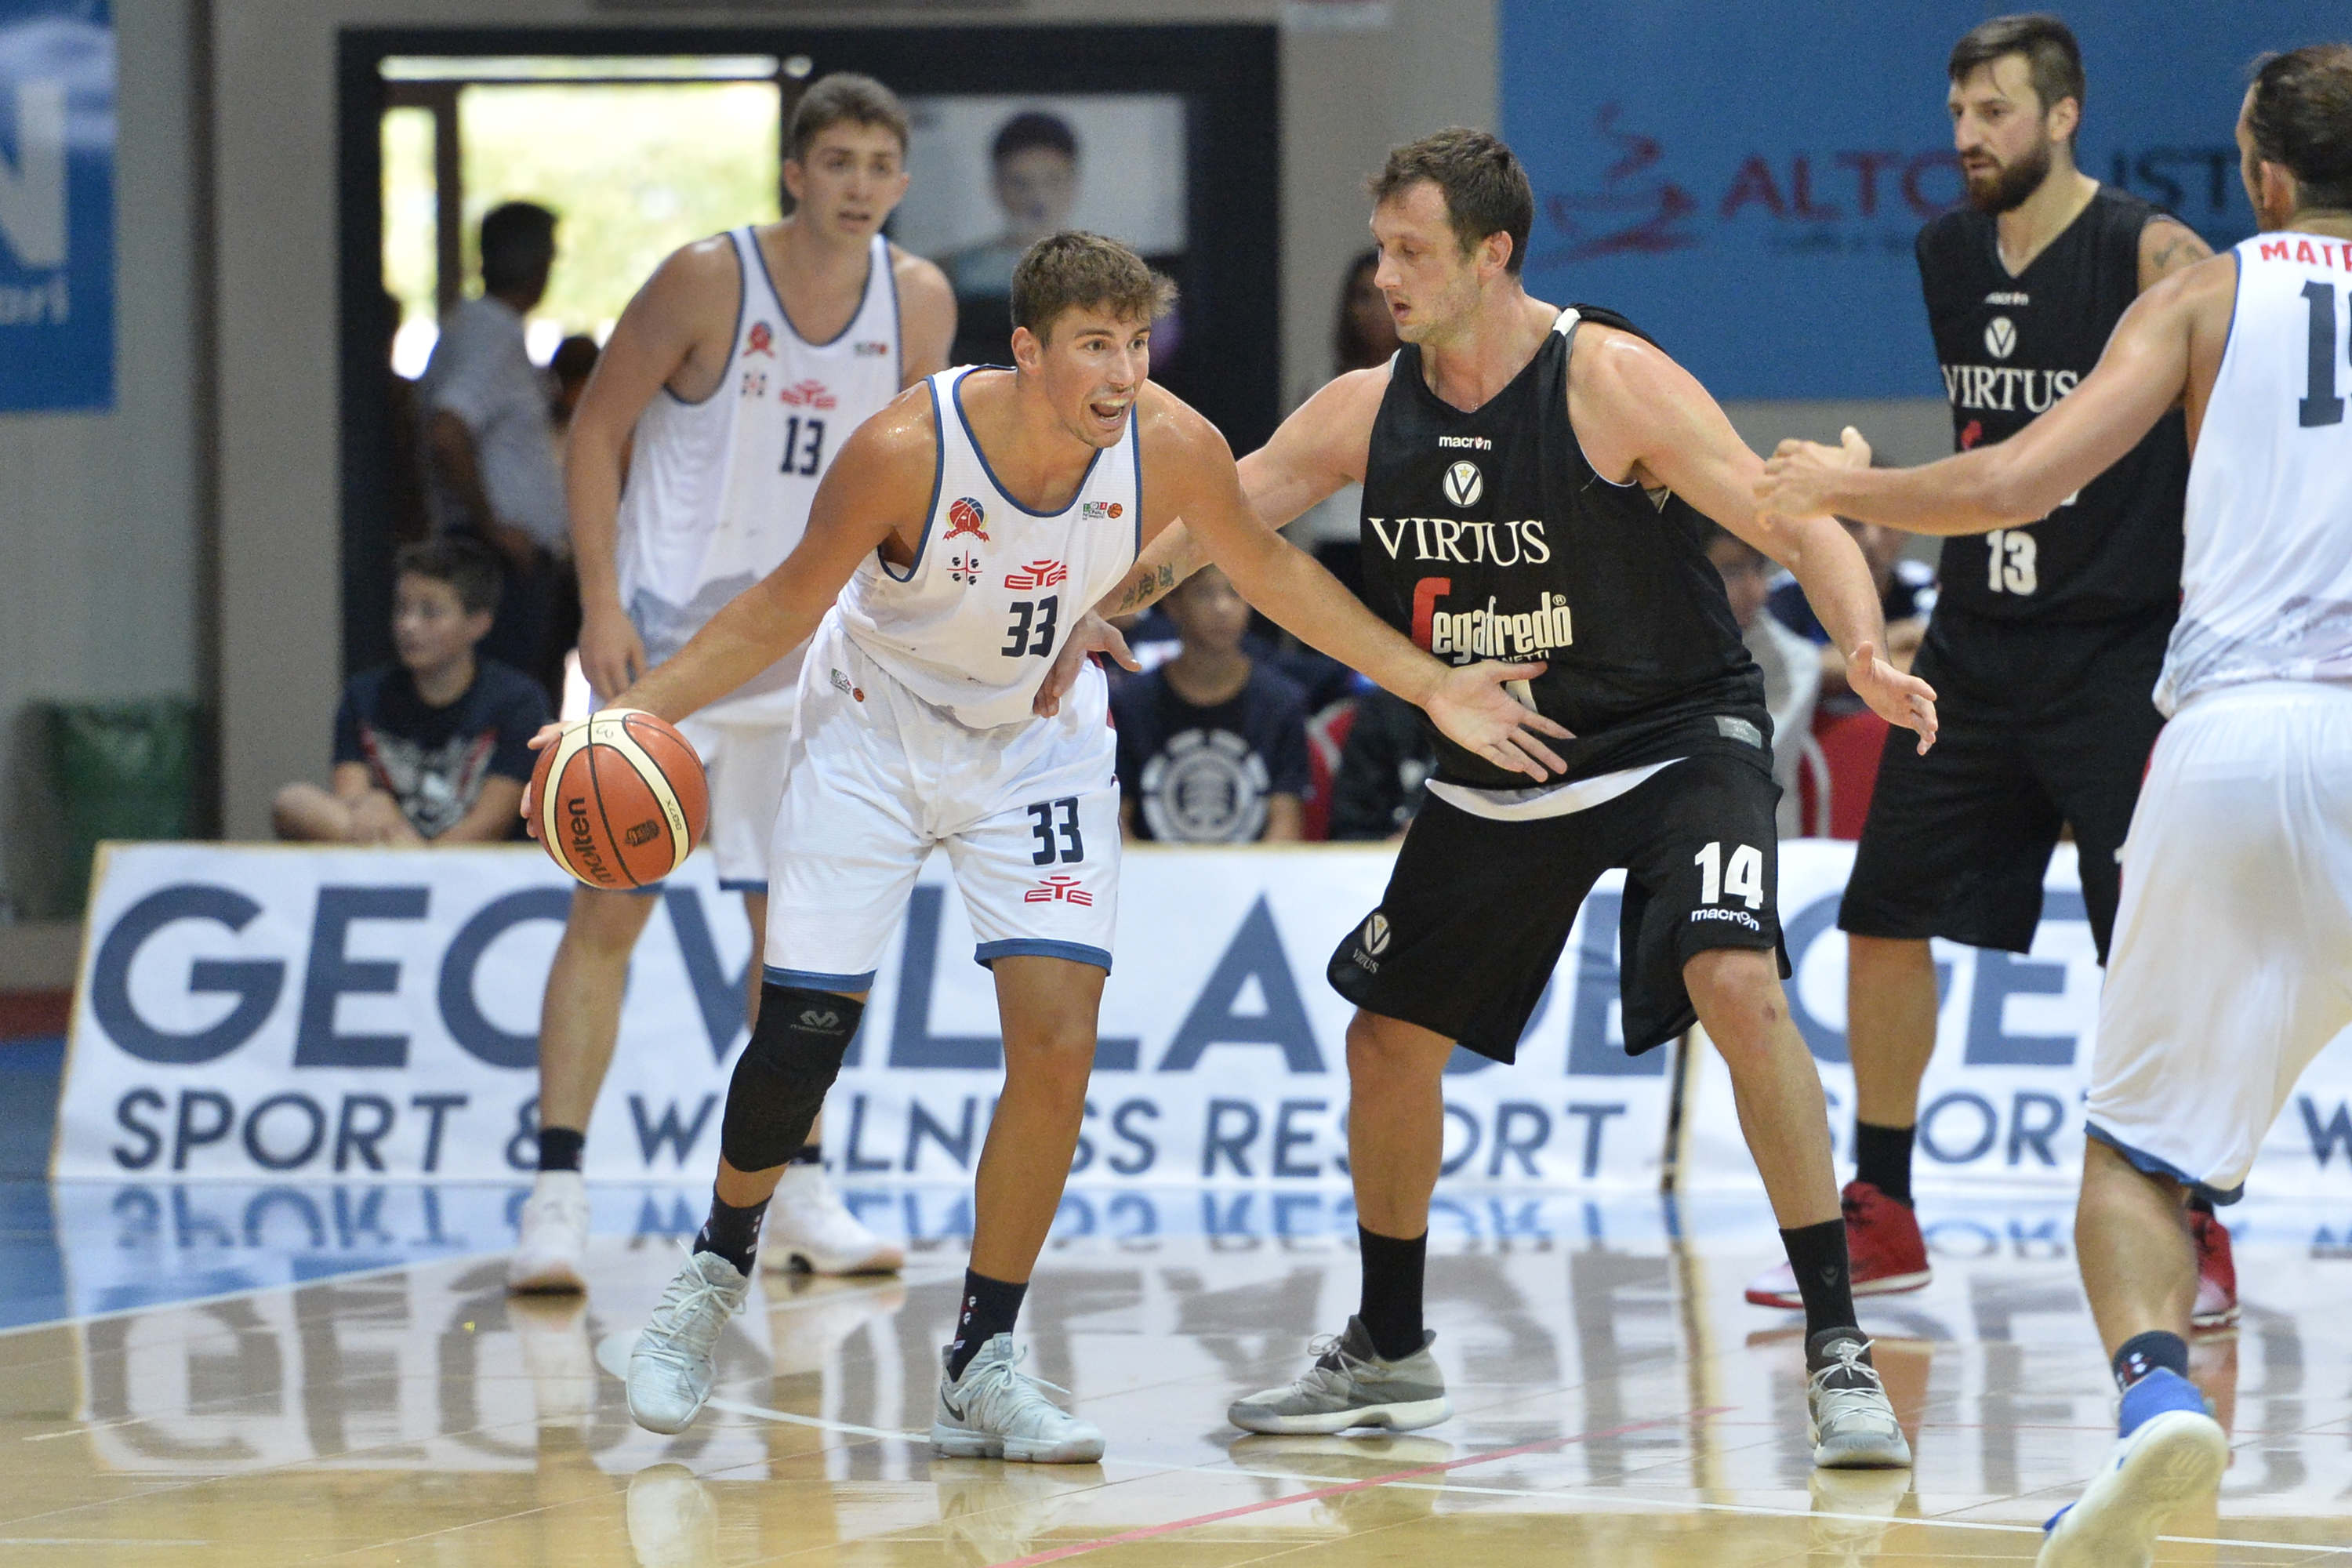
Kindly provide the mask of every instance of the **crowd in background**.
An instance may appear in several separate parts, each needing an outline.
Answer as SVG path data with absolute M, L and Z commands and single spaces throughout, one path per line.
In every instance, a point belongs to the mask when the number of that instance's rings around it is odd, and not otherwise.
M 530 202 L 496 206 L 480 224 L 481 290 L 453 310 L 418 381 L 392 374 L 396 663 L 353 677 L 337 718 L 331 785 L 289 784 L 275 803 L 280 836 L 309 840 L 414 843 L 507 837 L 531 758 L 522 742 L 565 704 L 566 663 L 581 623 L 562 480 L 563 434 L 599 353 L 592 338 L 566 337 L 542 369 L 528 354 L 524 324 L 557 263 L 557 215 Z M 1133 676 L 1112 666 L 1125 834 L 1134 840 L 1189 844 L 1398 838 L 1419 808 L 1434 755 L 1416 710 L 1255 616 L 1221 573 L 1210 568 L 1123 627 L 1144 669 Z M 1846 689 L 1843 658 L 1792 579 L 1747 542 L 1718 528 L 1706 542 L 1748 648 L 1766 676 L 1783 836 L 1854 836 L 1865 808 L 1885 727 Z M 1902 534 L 1850 523 L 1881 591 L 1891 655 L 1907 669 L 1936 598 L 1933 568 L 1902 554 Z M 1339 293 L 1332 335 L 1334 374 L 1381 365 L 1400 346 L 1369 249 L 1352 259 Z M 1286 531 L 1351 588 L 1360 587 L 1360 487 L 1349 486 L 1304 515 Z

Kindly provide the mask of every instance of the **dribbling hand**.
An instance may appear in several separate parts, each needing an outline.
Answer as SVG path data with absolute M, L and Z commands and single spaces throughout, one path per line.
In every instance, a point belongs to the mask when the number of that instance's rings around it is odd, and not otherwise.
M 1447 670 L 1423 704 L 1431 719 L 1446 737 L 1500 768 L 1540 781 L 1567 772 L 1567 764 L 1541 738 L 1573 739 L 1570 731 L 1528 707 L 1504 689 L 1507 682 L 1532 680 L 1547 668 L 1539 663 L 1509 664 L 1487 660 Z

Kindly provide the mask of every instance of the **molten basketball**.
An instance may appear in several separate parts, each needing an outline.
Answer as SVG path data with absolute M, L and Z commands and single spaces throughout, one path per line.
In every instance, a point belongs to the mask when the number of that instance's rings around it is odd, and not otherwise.
M 539 837 L 552 859 L 586 886 L 623 890 L 656 883 L 682 866 L 705 830 L 709 806 L 708 779 L 695 750 L 677 729 L 656 716 L 636 710 L 609 709 L 593 714 L 541 752 L 530 786 Z

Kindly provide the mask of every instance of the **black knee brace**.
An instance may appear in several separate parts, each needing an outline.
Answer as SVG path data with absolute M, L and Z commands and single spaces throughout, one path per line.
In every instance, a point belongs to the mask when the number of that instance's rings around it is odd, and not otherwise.
M 841 994 L 769 984 L 763 986 L 758 1022 L 732 1076 L 721 1128 L 721 1154 L 729 1164 L 742 1172 L 762 1171 L 785 1163 L 804 1143 L 859 1026 L 865 1003 Z

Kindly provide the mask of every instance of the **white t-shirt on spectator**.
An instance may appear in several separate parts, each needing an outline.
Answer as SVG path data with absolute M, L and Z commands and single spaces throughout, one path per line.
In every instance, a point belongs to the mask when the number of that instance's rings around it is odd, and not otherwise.
M 1776 815 L 1780 837 L 1796 837 L 1803 828 L 1798 792 L 1800 760 L 1811 726 L 1822 678 L 1820 648 L 1809 639 L 1785 626 L 1769 612 L 1759 613 L 1742 638 L 1764 674 L 1767 707 L 1774 724 L 1773 773 L 1783 792 Z
M 527 353 L 523 319 L 509 303 L 485 295 L 460 302 L 444 326 L 419 384 L 419 401 L 426 415 L 446 408 L 464 423 L 473 437 L 483 485 L 499 521 L 522 529 L 551 553 L 568 553 L 568 526 L 562 477 L 556 459 L 556 436 L 545 383 Z M 427 489 L 436 525 L 444 530 L 467 521 L 446 481 L 435 473 Z

